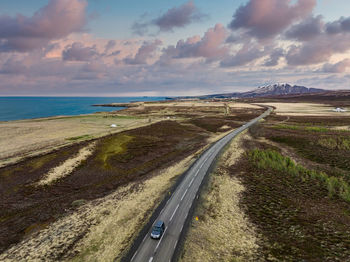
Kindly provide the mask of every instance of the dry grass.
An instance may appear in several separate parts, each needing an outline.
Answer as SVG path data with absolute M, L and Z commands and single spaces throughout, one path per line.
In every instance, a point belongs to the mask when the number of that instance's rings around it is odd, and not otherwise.
M 164 119 L 164 116 L 174 113 L 178 107 L 188 107 L 188 113 L 191 113 L 194 108 L 199 110 L 203 107 L 221 108 L 227 104 L 232 110 L 236 109 L 259 109 L 260 107 L 250 104 L 230 102 L 231 103 L 196 101 L 178 101 L 172 102 L 138 103 L 139 106 L 124 112 L 138 112 L 137 117 L 130 115 L 118 115 L 111 113 L 98 113 L 94 114 L 69 117 L 55 117 L 38 119 L 4 122 L 0 122 L 0 167 L 15 163 L 20 161 L 24 158 L 46 153 L 61 147 L 83 141 L 104 136 L 110 134 L 148 125 Z M 145 109 L 160 107 L 166 107 L 166 109 L 160 111 L 156 108 L 156 112 L 149 115 Z M 118 128 L 111 128 L 110 124 L 116 124 Z M 181 116 L 176 119 L 181 122 Z M 150 121 L 149 116 L 152 116 Z
M 102 114 L 89 115 L 70 117 L 57 117 L 42 119 L 25 120 L 5 122 L 0 122 L 0 167 L 9 164 L 17 162 L 24 157 L 32 156 L 52 151 L 54 149 L 67 145 L 103 136 L 111 133 L 115 133 L 134 128 L 151 124 L 147 119 L 131 117 L 125 117 L 113 116 Z M 117 124 L 117 128 L 111 128 L 110 124 Z
M 245 134 L 240 136 L 233 141 L 223 155 L 215 171 L 211 175 L 207 190 L 202 195 L 201 201 L 196 211 L 195 215 L 199 217 L 198 221 L 194 220 L 186 238 L 182 255 L 180 261 L 185 262 L 189 261 L 192 262 L 196 261 L 201 262 L 208 261 L 256 261 L 258 245 L 254 226 L 249 223 L 244 212 L 239 205 L 241 194 L 245 189 L 238 179 L 229 175 L 227 169 L 235 164 L 244 151 L 241 147 L 241 140 L 248 136 Z
M 222 130 L 231 129 L 231 127 L 227 125 L 224 125 L 220 127 L 219 130 Z
M 75 212 L 55 222 L 44 229 L 6 251 L 0 257 L 0 261 L 55 261 L 59 260 L 86 261 L 112 261 L 117 257 L 118 261 L 131 244 L 144 224 L 149 218 L 152 213 L 152 211 L 172 185 L 176 177 L 186 170 L 195 159 L 197 153 L 189 157 L 170 167 L 157 172 L 152 178 L 141 183 L 137 182 L 120 188 L 113 193 L 103 198 L 89 202 L 82 206 Z
M 131 245 L 139 231 L 148 220 L 154 209 L 171 187 L 177 176 L 183 173 L 206 147 L 205 147 L 174 165 L 165 169 L 159 170 L 154 172 L 150 179 L 143 182 L 137 182 L 121 187 L 107 196 L 99 199 L 87 202 L 81 199 L 82 205 L 78 207 L 76 211 L 64 217 L 49 225 L 43 225 L 44 228 L 38 232 L 32 234 L 0 255 L 0 261 L 20 261 L 24 260 L 33 261 L 55 261 L 59 260 L 74 261 L 113 261 L 116 257 L 118 262 Z M 212 135 L 211 143 L 217 140 L 226 134 Z
M 211 102 L 205 101 L 198 101 L 194 100 L 192 101 L 178 101 L 163 103 L 151 102 L 153 103 L 146 103 L 143 105 L 147 107 L 158 106 L 168 106 L 173 107 L 171 106 L 177 107 L 181 106 L 182 107 L 224 107 L 226 103 L 230 108 L 240 108 L 257 109 L 261 109 L 261 107 L 252 104 L 236 102 L 215 102 L 209 101 Z
M 330 129 L 334 130 L 341 130 L 350 131 L 350 126 L 346 125 L 347 126 L 335 126 Z
M 333 112 L 334 107 L 327 105 L 323 104 L 311 103 L 280 103 L 272 102 L 270 103 L 260 103 L 263 105 L 269 105 L 275 107 L 276 109 L 274 112 L 279 115 L 303 116 L 350 116 L 350 111 L 341 113 L 337 112 Z
M 73 157 L 68 159 L 58 166 L 50 170 L 37 184 L 39 186 L 47 185 L 51 184 L 57 180 L 63 178 L 71 173 L 74 169 L 80 165 L 82 161 L 86 160 L 94 151 L 95 146 L 97 142 L 92 142 L 87 146 L 79 150 L 79 151 L 76 156 Z
M 214 134 L 208 138 L 207 138 L 206 142 L 207 140 L 208 145 L 222 138 L 228 134 L 232 131 L 232 130 L 232 129 L 225 132 L 217 134 Z

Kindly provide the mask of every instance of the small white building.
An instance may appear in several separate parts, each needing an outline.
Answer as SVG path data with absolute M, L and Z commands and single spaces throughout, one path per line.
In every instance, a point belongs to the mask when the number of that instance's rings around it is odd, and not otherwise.
M 340 108 L 336 108 L 332 110 L 335 112 L 346 112 L 346 109 Z

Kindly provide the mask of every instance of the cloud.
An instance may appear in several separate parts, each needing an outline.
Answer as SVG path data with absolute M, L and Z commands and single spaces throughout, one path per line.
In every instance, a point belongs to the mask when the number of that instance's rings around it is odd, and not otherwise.
M 78 42 L 74 42 L 73 44 L 66 46 L 64 50 L 62 52 L 62 59 L 66 61 L 89 61 L 97 58 L 101 55 L 97 52 L 96 46 L 89 47 L 85 47 L 82 43 Z
M 143 44 L 138 50 L 135 56 L 133 57 L 128 57 L 123 59 L 123 61 L 125 64 L 134 65 L 147 64 L 148 59 L 152 58 L 154 54 L 155 51 L 157 50 L 158 46 L 162 44 L 162 41 L 161 41 L 157 39 L 152 42 L 144 42 Z
M 271 53 L 269 58 L 264 62 L 264 66 L 270 67 L 277 66 L 281 58 L 285 56 L 285 52 L 284 49 L 280 48 L 276 48 L 278 49 L 273 50 L 273 52 Z
M 316 17 L 311 16 L 306 19 L 298 24 L 293 26 L 287 31 L 285 35 L 287 39 L 291 39 L 301 41 L 306 41 L 310 40 L 323 33 L 324 27 L 323 17 L 320 15 Z
M 194 36 L 187 39 L 186 41 L 182 40 L 178 41 L 176 46 L 170 46 L 166 48 L 163 52 L 163 60 L 165 56 L 167 59 L 192 58 L 198 58 L 200 57 L 210 59 L 215 59 L 220 58 L 227 54 L 229 50 L 224 44 L 227 37 L 228 33 L 224 26 L 220 24 L 216 24 L 214 28 L 209 28 L 202 38 L 199 36 Z
M 177 27 L 179 28 L 184 27 L 189 24 L 193 22 L 197 22 L 202 20 L 205 15 L 201 14 L 198 10 L 193 1 L 190 1 L 178 7 L 174 7 L 170 9 L 164 14 L 157 18 L 153 20 L 153 24 L 157 25 L 161 31 L 170 31 Z
M 85 63 L 79 70 L 72 78 L 74 80 L 94 80 L 103 79 L 106 75 L 106 65 L 99 61 L 90 61 L 92 62 Z
M 22 62 L 13 58 L 9 58 L 3 65 L 0 71 L 1 74 L 17 74 L 15 75 L 21 74 L 25 72 L 27 68 L 26 67 Z
M 350 50 L 350 34 L 341 34 L 333 35 L 323 34 L 315 38 L 298 46 L 292 45 L 287 52 L 286 58 L 288 65 L 296 66 L 317 64 L 328 61 L 332 55 L 339 53 L 343 53 Z
M 22 15 L 17 15 L 16 17 L 4 16 L 0 16 L 0 51 L 15 51 L 24 52 L 40 48 L 44 46 L 52 40 L 64 37 L 74 32 L 78 32 L 82 30 L 86 23 L 86 15 L 85 10 L 88 3 L 84 0 L 51 0 L 46 6 L 40 9 L 31 17 L 26 17 Z
M 349 50 L 350 50 L 350 18 L 345 18 L 343 17 L 333 22 L 324 23 L 321 15 L 316 17 L 309 17 L 300 23 L 291 27 L 285 34 L 287 38 L 296 40 L 302 43 L 291 45 L 286 52 L 286 58 L 288 65 L 295 66 L 311 65 L 326 62 L 335 54 L 343 54 Z M 340 63 L 333 66 L 329 64 L 326 64 L 324 69 L 329 71 L 334 70 L 342 70 L 344 63 Z
M 107 53 L 116 46 L 116 41 L 114 40 L 109 40 L 105 46 L 105 51 L 103 52 Z
M 224 59 L 220 62 L 220 66 L 223 67 L 232 67 L 243 66 L 260 58 L 266 55 L 267 53 L 267 49 L 262 49 L 261 47 L 252 45 L 250 44 L 246 44 L 234 55 L 228 57 Z
M 282 32 L 293 23 L 309 15 L 312 11 L 316 4 L 316 0 L 298 0 L 295 4 L 291 4 L 291 0 L 251 0 L 246 4 L 241 6 L 237 9 L 229 26 L 233 30 L 243 29 L 251 36 L 261 39 L 274 37 Z
M 335 64 L 326 63 L 323 67 L 322 70 L 322 72 L 331 73 L 345 73 L 348 67 L 350 67 L 350 59 L 345 59 Z
M 350 32 L 350 17 L 347 18 L 341 17 L 339 20 L 332 22 L 326 24 L 326 29 L 327 33 L 331 34 L 335 34 L 347 32 Z
M 208 16 L 199 11 L 195 5 L 193 1 L 189 1 L 178 7 L 174 7 L 170 9 L 165 13 L 156 18 L 149 21 L 142 21 L 144 16 L 138 21 L 133 24 L 132 29 L 135 34 L 142 35 L 147 34 L 149 26 L 156 26 L 161 32 L 165 32 L 172 31 L 176 28 L 182 28 L 194 22 L 198 22 L 202 20 Z
M 163 47 L 161 41 L 154 38 L 105 39 L 86 33 L 80 33 L 86 24 L 86 0 L 47 0 L 48 5 L 40 10 L 31 17 L 18 16 L 14 17 L 0 16 L 0 49 L 7 52 L 0 52 L 0 94 L 67 94 L 137 94 L 144 93 L 156 95 L 178 95 L 226 92 L 251 89 L 266 82 L 288 82 L 317 87 L 342 88 L 345 82 L 349 80 L 350 58 L 348 51 L 350 51 L 350 18 L 340 18 L 333 22 L 325 22 L 321 16 L 313 16 L 311 12 L 315 2 L 310 0 L 247 0 L 237 11 L 230 25 L 231 31 L 221 24 L 217 24 L 203 34 L 183 38 L 174 44 Z M 136 27 L 144 31 L 150 29 L 161 32 L 168 32 L 188 25 L 204 18 L 200 16 L 196 17 L 199 11 L 192 1 L 168 10 L 158 16 L 146 17 Z

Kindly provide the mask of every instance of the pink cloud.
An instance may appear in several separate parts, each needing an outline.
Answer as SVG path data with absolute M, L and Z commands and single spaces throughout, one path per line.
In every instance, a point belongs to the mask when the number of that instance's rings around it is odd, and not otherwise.
M 100 57 L 100 55 L 97 50 L 95 45 L 91 47 L 85 47 L 82 43 L 78 42 L 74 42 L 73 44 L 66 46 L 62 53 L 62 59 L 66 61 L 89 61 L 96 58 Z
M 178 7 L 175 7 L 170 9 L 164 14 L 153 21 L 154 24 L 158 26 L 161 31 L 171 31 L 173 28 L 178 27 L 183 27 L 195 21 L 199 21 L 205 16 L 199 12 L 196 7 L 193 1 L 190 1 Z
M 124 63 L 132 65 L 145 64 L 147 64 L 148 59 L 152 58 L 159 45 L 163 44 L 161 43 L 163 42 L 157 39 L 152 42 L 144 42 L 142 46 L 139 49 L 134 57 L 127 57 L 124 59 L 123 60 Z
M 46 6 L 40 9 L 31 17 L 26 17 L 22 15 L 17 15 L 16 17 L 4 16 L 0 16 L 0 51 L 16 51 L 23 52 L 43 47 L 49 42 L 54 39 L 58 39 L 66 36 L 72 33 L 81 31 L 86 23 L 86 8 L 87 4 L 86 0 L 51 0 Z
M 208 16 L 202 13 L 201 13 L 195 5 L 193 1 L 189 1 L 180 6 L 171 8 L 166 12 L 158 17 L 152 20 L 148 21 L 139 21 L 134 23 L 132 27 L 133 31 L 137 34 L 142 35 L 146 34 L 150 26 L 155 26 L 161 31 L 171 31 L 177 28 L 181 28 L 186 26 L 192 23 L 201 21 Z
M 252 62 L 266 55 L 267 55 L 268 51 L 269 48 L 263 48 L 259 46 L 249 43 L 245 45 L 244 45 L 237 53 L 222 60 L 220 64 L 221 67 L 232 67 L 243 66 Z
M 315 17 L 311 16 L 304 20 L 300 23 L 291 27 L 286 33 L 286 37 L 289 39 L 293 39 L 301 41 L 307 41 L 318 36 L 319 35 L 324 31 L 324 26 L 323 17 L 319 15 L 319 16 Z
M 243 5 L 237 9 L 229 26 L 232 30 L 243 29 L 247 31 L 252 36 L 259 38 L 269 38 L 278 35 L 294 22 L 308 16 L 312 11 L 316 4 L 316 0 L 298 0 L 296 4 L 292 5 L 290 0 L 251 0 L 245 5 Z
M 286 58 L 288 65 L 296 66 L 317 64 L 321 63 L 326 62 L 335 54 L 340 54 L 350 50 L 350 34 L 341 34 L 333 35 L 323 34 L 318 37 L 311 40 L 312 41 L 305 42 L 301 45 L 297 46 L 293 45 L 289 48 L 287 53 Z
M 189 37 L 186 41 L 182 40 L 178 41 L 176 46 L 170 46 L 164 50 L 164 55 L 168 57 L 168 59 L 175 58 L 195 58 L 200 57 L 209 59 L 213 59 L 222 57 L 229 52 L 228 47 L 224 46 L 228 33 L 224 26 L 220 24 L 216 24 L 214 28 L 210 28 L 204 35 L 201 39 L 199 36 Z
M 332 73 L 345 73 L 348 67 L 349 69 L 350 65 L 350 59 L 345 59 L 337 63 L 333 64 L 328 63 L 323 66 L 322 70 L 323 72 Z

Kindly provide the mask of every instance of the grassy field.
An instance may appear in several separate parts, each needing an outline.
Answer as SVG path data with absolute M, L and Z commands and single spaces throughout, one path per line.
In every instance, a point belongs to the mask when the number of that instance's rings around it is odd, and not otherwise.
M 232 112 L 228 116 L 234 116 L 238 119 L 243 112 L 246 112 L 248 118 L 260 109 L 258 106 L 242 103 L 204 102 L 200 101 L 184 102 L 180 102 L 143 103 L 139 103 L 138 106 L 125 109 L 121 111 L 111 112 L 97 113 L 89 115 L 58 117 L 4 122 L 0 122 L 0 167 L 15 163 L 29 157 L 45 154 L 62 147 L 89 140 L 151 124 L 172 117 L 173 120 L 179 121 L 192 119 L 194 117 L 224 117 L 225 106 L 229 106 Z M 115 128 L 111 128 L 112 123 L 118 126 Z
M 255 226 L 250 223 L 245 215 L 244 209 L 241 208 L 239 204 L 241 195 L 246 189 L 238 179 L 230 174 L 229 170 L 237 162 L 244 152 L 241 145 L 243 140 L 247 138 L 247 135 L 239 135 L 227 148 L 215 170 L 210 176 L 208 184 L 202 192 L 199 205 L 196 210 L 194 215 L 199 220 L 193 219 L 184 244 L 184 248 L 179 261 L 196 261 L 200 262 L 205 261 L 258 261 L 259 259 L 257 240 L 257 235 L 255 230 Z
M 100 137 L 111 133 L 120 132 L 128 129 L 150 124 L 146 118 L 142 117 L 113 115 L 112 113 L 96 113 L 98 114 L 69 117 L 55 117 L 43 119 L 26 120 L 5 122 L 0 122 L 0 167 L 8 164 L 17 162 L 23 158 L 49 152 L 58 148 L 91 139 Z M 116 124 L 118 128 L 111 128 L 110 124 Z
M 350 243 L 349 239 L 350 227 L 350 150 L 349 146 L 350 136 L 350 117 L 346 114 L 335 114 L 329 110 L 332 108 L 324 104 L 296 103 L 275 103 L 277 110 L 264 121 L 250 129 L 249 134 L 241 142 L 241 146 L 233 150 L 239 155 L 231 164 L 224 163 L 230 148 L 226 151 L 214 172 L 212 173 L 207 186 L 203 191 L 200 201 L 195 213 L 199 220 L 193 220 L 185 241 L 181 261 L 350 261 Z M 215 120 L 206 129 L 215 128 Z M 248 225 L 248 229 L 243 230 L 243 237 L 239 232 Z M 244 241 L 247 236 L 254 242 Z M 242 216 L 243 220 L 236 219 Z
M 350 152 L 348 146 L 350 133 L 332 129 L 336 125 L 349 123 L 346 119 L 323 117 L 290 116 L 287 122 L 280 124 L 280 120 L 287 118 L 272 114 L 266 121 L 250 130 L 254 139 L 245 142 L 246 153 L 237 166 L 239 179 L 247 189 L 241 200 L 241 205 L 246 207 L 247 213 L 250 219 L 257 227 L 262 237 L 259 243 L 260 248 L 265 260 L 286 261 L 348 261 L 350 257 L 350 242 L 348 238 L 350 222 L 350 207 L 349 166 Z M 267 143 L 257 141 L 267 141 Z
M 342 113 L 334 112 L 332 111 L 335 107 L 328 104 L 326 100 L 321 102 L 320 100 L 318 103 L 306 103 L 296 102 L 292 103 L 288 102 L 275 102 L 259 103 L 259 104 L 272 106 L 277 109 L 275 111 L 278 115 L 301 116 L 335 116 L 335 117 L 339 116 L 348 117 L 350 116 L 350 112 L 346 112 Z
M 15 152 L 13 156 L 19 158 L 40 152 L 47 138 L 40 140 L 41 132 L 49 132 L 47 137 L 58 136 L 62 144 L 51 141 L 50 153 L 30 157 L 16 164 L 0 168 L 0 207 L 3 211 L 0 216 L 0 260 L 93 261 L 111 261 L 121 258 L 158 203 L 169 190 L 179 174 L 192 163 L 200 151 L 230 130 L 259 115 L 263 110 L 251 105 L 243 106 L 237 103 L 189 101 L 179 102 L 146 103 L 123 110 L 123 115 L 113 113 L 79 117 L 32 120 L 22 126 L 29 134 L 11 144 L 3 136 L 0 142 L 9 146 L 8 151 L 2 151 L 3 155 Z M 324 105 L 300 104 L 296 107 L 280 109 L 232 143 L 226 150 L 204 189 L 195 215 L 199 218 L 192 220 L 180 261 L 350 261 L 350 131 L 350 118 L 345 115 L 334 114 Z M 20 121 L 0 123 L 11 140 L 22 128 L 16 126 Z M 74 133 L 64 131 L 68 127 L 85 126 Z M 58 126 L 62 126 L 62 134 L 50 134 L 57 132 Z M 118 123 L 118 129 L 109 128 L 112 123 Z M 18 145 L 28 145 L 27 152 L 22 148 Z M 2 124 L 14 125 L 7 130 Z M 321 115 L 316 110 L 323 110 Z
M 127 251 L 133 240 L 137 235 L 139 231 L 147 221 L 155 208 L 164 195 L 169 193 L 169 189 L 172 185 L 174 181 L 195 159 L 197 152 L 169 167 L 157 170 L 150 174 L 150 179 L 142 181 L 136 181 L 121 187 L 104 197 L 98 198 L 92 201 L 81 201 L 80 206 L 75 208 L 75 212 L 71 212 L 46 226 L 40 231 L 30 237 L 25 239 L 19 244 L 14 246 L 0 255 L 0 260 L 8 259 L 14 261 L 37 261 L 41 260 L 50 261 L 112 261 L 119 260 Z
M 161 107 L 146 105 L 123 110 L 123 116 L 113 113 L 74 117 L 64 117 L 26 121 L 16 121 L 2 124 L 7 125 L 11 129 L 18 125 L 28 129 L 28 135 L 18 140 L 14 134 L 8 135 L 15 138 L 11 149 L 1 152 L 8 155 L 27 138 L 28 154 L 18 153 L 13 156 L 25 159 L 15 164 L 0 168 L 0 207 L 2 211 L 0 217 L 0 250 L 3 254 L 2 258 L 13 258 L 20 260 L 27 256 L 35 259 L 39 257 L 51 260 L 75 257 L 79 259 L 94 261 L 100 255 L 105 256 L 108 262 L 113 257 L 120 257 L 132 240 L 132 236 L 119 231 L 129 223 L 134 228 L 132 232 L 136 234 L 168 187 L 174 182 L 174 177 L 187 165 L 177 166 L 178 161 L 194 157 L 210 143 L 216 140 L 242 121 L 253 118 L 261 112 L 249 105 L 246 109 L 234 107 L 228 113 L 223 104 L 216 106 L 196 106 L 195 108 L 183 106 L 171 106 L 163 102 Z M 53 137 L 58 137 L 69 144 L 62 147 L 54 142 L 50 153 L 42 154 L 40 147 Z M 124 236 L 117 240 L 111 235 L 106 241 L 97 247 L 96 242 L 103 233 L 109 231 Z M 105 211 L 99 203 L 105 198 L 112 197 L 115 192 L 117 201 Z M 218 120 L 214 129 L 190 121 L 194 117 L 208 124 L 215 115 Z M 140 199 L 132 203 L 139 207 L 138 215 L 132 212 L 130 198 Z M 176 170 L 172 170 L 169 176 L 158 172 L 175 165 Z M 146 205 L 140 205 L 145 196 L 150 202 Z M 117 123 L 118 127 L 114 130 L 108 126 L 112 123 Z M 101 223 L 102 218 L 107 219 L 105 227 Z M 102 132 L 97 134 L 89 131 L 97 129 Z M 155 185 L 156 181 L 160 183 L 158 192 Z M 116 230 L 109 230 L 117 222 Z M 33 152 L 41 155 L 28 157 Z M 79 212 L 87 206 L 89 211 Z M 33 247 L 40 245 L 40 252 Z M 152 180 L 155 174 L 159 175 L 156 180 Z M 112 211 L 113 207 L 121 212 Z M 136 128 L 131 128 L 139 125 L 143 126 Z
M 164 121 L 145 127 L 123 132 L 100 139 L 94 147 L 94 151 L 85 158 L 79 157 L 87 142 L 52 153 L 47 156 L 40 157 L 11 166 L 0 169 L 0 179 L 1 183 L 0 194 L 2 198 L 1 207 L 3 211 L 0 217 L 0 226 L 3 232 L 0 236 L 0 243 L 2 249 L 16 242 L 28 233 L 30 228 L 37 227 L 55 220 L 72 207 L 72 203 L 77 200 L 92 200 L 110 193 L 122 185 L 135 181 L 146 178 L 149 173 L 159 168 L 173 163 L 193 153 L 204 145 L 205 139 L 208 135 L 197 127 L 193 126 L 184 126 L 172 121 Z M 57 175 L 57 169 L 60 169 L 70 161 L 76 162 L 76 158 L 81 158 L 76 166 L 72 163 L 74 168 L 68 168 L 70 173 L 65 172 L 64 175 Z M 47 174 L 54 174 L 54 179 L 50 178 Z M 47 179 L 51 183 L 46 183 Z

